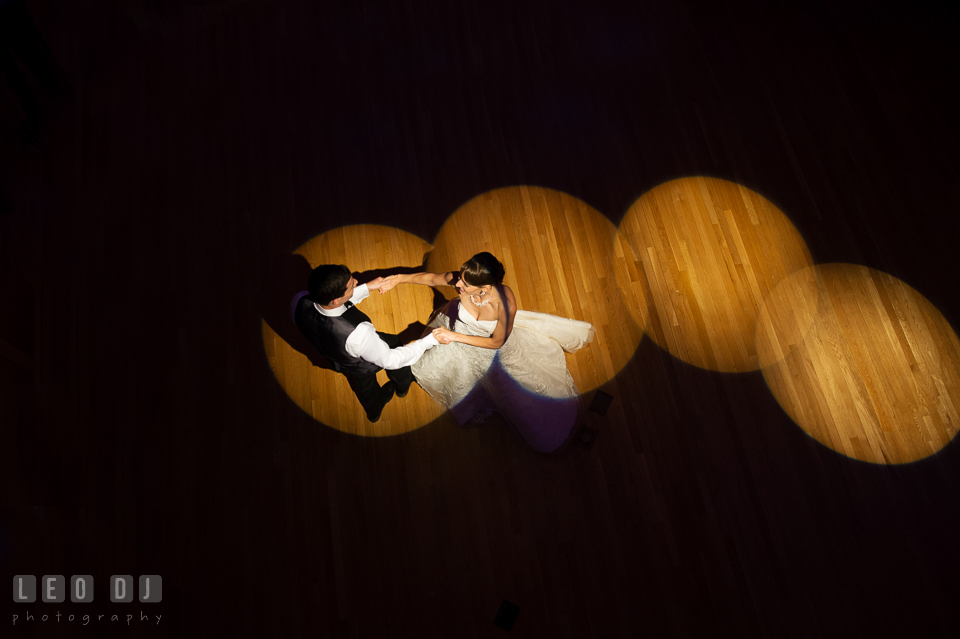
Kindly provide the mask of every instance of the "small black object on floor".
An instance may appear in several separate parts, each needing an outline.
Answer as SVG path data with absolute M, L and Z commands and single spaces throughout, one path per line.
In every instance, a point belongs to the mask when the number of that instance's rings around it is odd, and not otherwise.
M 506 600 L 503 600 L 494 621 L 495 625 L 505 630 L 510 631 L 517 619 L 520 610 L 519 606 Z
M 604 416 L 613 400 L 613 396 L 600 390 L 597 390 L 589 407 L 589 410 L 602 416 Z
M 585 425 L 583 425 L 573 442 L 573 444 L 585 450 L 589 451 L 597 437 L 598 431 Z

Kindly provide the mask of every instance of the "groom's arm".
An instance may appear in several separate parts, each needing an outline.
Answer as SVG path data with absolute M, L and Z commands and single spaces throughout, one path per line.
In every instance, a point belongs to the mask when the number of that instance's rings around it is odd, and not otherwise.
M 353 295 L 350 300 L 354 305 L 358 304 L 363 300 L 367 298 L 371 294 L 369 293 L 370 287 L 366 284 L 360 284 L 355 286 Z
M 404 346 L 392 349 L 380 338 L 372 324 L 367 322 L 362 322 L 357 327 L 348 337 L 345 344 L 345 350 L 351 355 L 362 359 L 388 370 L 395 370 L 415 363 L 425 351 L 439 343 L 432 334 Z

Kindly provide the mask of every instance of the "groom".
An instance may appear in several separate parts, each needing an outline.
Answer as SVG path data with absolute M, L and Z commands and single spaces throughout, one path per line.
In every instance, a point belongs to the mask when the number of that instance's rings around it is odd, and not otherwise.
M 395 286 L 396 281 L 379 277 L 365 284 L 358 284 L 348 268 L 342 265 L 321 265 L 313 270 L 308 279 L 308 295 L 300 299 L 296 306 L 295 317 L 297 326 L 307 338 L 334 366 L 336 370 L 346 375 L 370 422 L 378 422 L 385 405 L 395 394 L 399 397 L 405 397 L 414 379 L 410 367 L 427 350 L 438 343 L 432 334 L 402 347 L 396 335 L 377 332 L 367 315 L 355 307 L 374 290 L 385 293 Z M 386 368 L 389 382 L 381 387 L 376 378 L 376 372 Z

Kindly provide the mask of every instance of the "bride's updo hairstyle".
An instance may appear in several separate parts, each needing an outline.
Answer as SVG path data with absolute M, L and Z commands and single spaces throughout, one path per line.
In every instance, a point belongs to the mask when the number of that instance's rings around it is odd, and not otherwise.
M 500 261 L 489 252 L 483 252 L 474 256 L 461 266 L 461 276 L 465 283 L 471 286 L 500 285 L 504 277 L 504 268 Z

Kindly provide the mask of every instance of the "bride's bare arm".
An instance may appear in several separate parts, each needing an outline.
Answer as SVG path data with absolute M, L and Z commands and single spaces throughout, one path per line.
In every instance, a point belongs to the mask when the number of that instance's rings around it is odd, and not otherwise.
M 426 273 L 404 274 L 394 274 L 387 277 L 393 283 L 390 288 L 398 284 L 408 283 L 413 284 L 420 284 L 428 286 L 451 286 L 457 274 L 453 272 L 445 273 Z
M 503 345 L 512 330 L 514 320 L 517 308 L 512 290 L 508 287 L 504 287 L 507 299 L 501 301 L 497 324 L 491 337 L 483 337 L 460 334 L 443 327 L 434 329 L 433 334 L 441 343 L 448 343 L 454 341 L 482 348 L 498 349 Z

